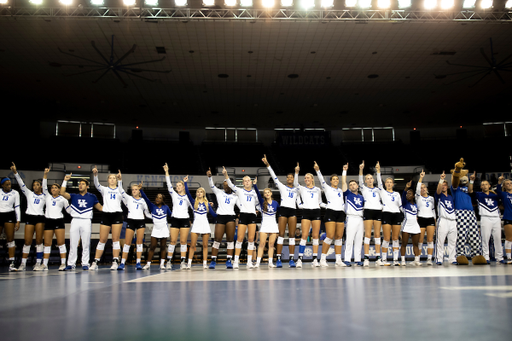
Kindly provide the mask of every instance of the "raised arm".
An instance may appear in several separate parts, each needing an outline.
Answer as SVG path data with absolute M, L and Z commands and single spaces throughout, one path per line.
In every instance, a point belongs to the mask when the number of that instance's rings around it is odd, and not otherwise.
M 195 202 L 195 201 L 190 192 L 188 188 L 188 175 L 182 180 L 184 181 L 185 189 L 187 196 L 188 197 L 191 204 L 194 208 Z
M 28 196 L 33 192 L 28 188 L 27 188 L 18 172 L 14 162 L 12 162 L 12 166 L 10 168 L 12 172 L 13 172 L 23 194 L 28 198 Z
M 425 173 L 423 169 L 422 170 L 421 174 L 420 172 L 420 177 L 417 183 L 416 189 L 416 193 L 414 193 L 418 196 L 421 195 L 421 186 L 423 182 L 423 177 L 424 179 Z
M 122 178 L 120 170 L 116 176 L 118 180 L 118 190 L 121 195 L 122 200 L 125 205 L 127 204 L 127 200 L 128 200 L 130 196 L 124 191 L 122 183 Z
M 364 160 L 363 160 L 361 164 L 359 166 L 359 184 L 361 187 L 364 186 L 364 180 L 363 173 L 365 165 Z
M 347 181 L 348 162 L 347 164 L 343 166 L 342 179 L 341 177 L 342 183 L 342 187 L 341 187 L 343 192 L 347 191 L 348 187 L 346 179 Z
M 156 205 L 152 203 L 142 189 L 141 188 L 140 193 L 141 197 L 143 198 L 147 205 L 152 211 L 153 209 Z
M 236 187 L 231 181 L 227 172 L 227 171 L 223 165 L 223 169 L 222 172 L 226 180 L 226 182 L 230 188 L 231 188 L 233 192 L 237 193 L 238 189 Z
M 470 175 L 469 179 L 470 179 L 468 186 L 468 191 L 469 193 L 473 193 L 474 182 L 476 178 L 476 171 L 473 171 L 475 172 L 471 175 Z
M 465 164 L 464 159 L 461 158 L 460 161 L 455 164 L 455 168 L 452 174 L 451 183 L 452 181 L 452 187 L 453 189 L 457 189 L 459 187 L 460 181 L 460 176 L 462 168 L 466 165 Z M 458 174 L 458 176 L 453 176 L 456 174 Z
M 71 174 L 65 176 L 61 187 L 60 190 L 60 195 L 64 197 L 67 200 L 71 200 L 71 198 L 70 194 L 66 191 L 67 183 L 69 181 L 70 181 L 72 173 L 69 173 Z M 48 169 L 45 169 L 45 173 L 46 171 Z
M 168 192 L 172 195 L 174 192 L 168 171 L 168 165 L 166 162 L 164 166 L 163 167 L 163 168 L 165 172 L 165 177 L 168 190 Z
M 300 169 L 299 162 L 297 162 L 297 166 L 295 167 L 294 184 L 295 187 L 299 187 L 300 186 L 298 180 L 298 176 Z
M 440 180 L 437 187 L 436 193 L 439 195 L 443 192 L 442 191 L 443 184 L 445 180 L 446 175 L 444 171 L 443 172 L 440 177 Z
M 272 168 L 268 162 L 265 154 L 264 153 L 264 157 L 262 160 L 265 165 L 267 168 L 270 174 L 270 175 L 274 182 L 275 183 L 279 186 L 281 183 L 277 177 L 275 173 Z
M 48 192 L 47 175 L 49 171 L 49 168 L 46 168 L 44 172 L 43 177 L 42 189 L 44 194 L 46 195 L 50 195 L 49 190 Z
M 94 186 L 97 188 L 100 193 L 104 193 L 102 191 L 102 187 L 100 183 L 99 184 L 98 175 L 98 171 L 96 166 L 92 169 L 93 175 Z
M 257 186 L 257 184 L 253 184 L 253 187 L 257 195 L 259 203 L 260 203 L 260 206 L 262 206 L 264 202 L 264 200 Z
M 322 186 L 323 187 L 327 187 L 327 184 L 326 184 L 323 176 L 316 161 L 314 161 L 314 168 L 316 172 L 318 178 Z
M 210 167 L 206 174 L 208 178 L 208 182 L 210 187 L 215 194 L 222 193 L 222 191 L 216 187 L 213 181 L 212 176 L 211 170 Z
M 384 189 L 384 187 L 382 181 L 381 173 L 380 168 L 380 164 L 378 161 L 375 167 L 377 175 L 376 174 L 378 186 L 380 189 Z

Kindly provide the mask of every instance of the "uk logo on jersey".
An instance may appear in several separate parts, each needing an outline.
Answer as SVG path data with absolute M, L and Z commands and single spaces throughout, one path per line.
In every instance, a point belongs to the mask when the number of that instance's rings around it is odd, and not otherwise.
M 274 212 L 274 208 L 269 204 L 267 208 L 268 210 L 268 212 Z
M 356 205 L 361 206 L 361 199 L 359 198 L 355 198 L 354 201 Z
M 452 208 L 452 204 L 451 201 L 445 201 L 445 204 L 448 209 L 451 209 Z
M 494 201 L 492 199 L 488 198 L 486 198 L 485 201 L 486 201 L 486 205 L 491 207 L 494 206 Z
M 162 209 L 156 209 L 157 216 L 158 215 L 160 216 L 164 214 L 164 210 Z
M 87 207 L 87 203 L 85 199 L 78 199 L 79 208 L 80 207 Z

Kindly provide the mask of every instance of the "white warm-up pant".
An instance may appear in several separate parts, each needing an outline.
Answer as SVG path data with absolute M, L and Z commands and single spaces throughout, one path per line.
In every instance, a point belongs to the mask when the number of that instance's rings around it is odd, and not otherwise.
M 501 241 L 501 221 L 499 217 L 495 217 L 481 216 L 480 224 L 481 228 L 482 244 L 482 249 L 483 255 L 486 260 L 490 260 L 489 253 L 489 242 L 492 234 L 494 241 L 495 253 L 495 257 L 497 261 L 503 260 L 503 251 Z
M 452 263 L 456 261 L 456 253 L 457 231 L 457 224 L 456 220 L 452 220 L 441 218 L 439 218 L 438 222 L 436 244 L 436 261 L 442 263 L 444 255 L 444 243 L 446 238 L 448 246 L 447 249 L 449 262 Z
M 71 225 L 69 233 L 70 239 L 70 246 L 68 260 L 68 265 L 72 266 L 76 265 L 77 257 L 78 243 L 81 238 L 82 250 L 82 266 L 89 265 L 90 253 L 90 249 L 91 229 L 92 223 L 91 219 L 73 218 L 71 222 Z
M 345 262 L 351 262 L 352 252 L 354 252 L 354 262 L 361 262 L 361 254 L 362 244 L 364 236 L 364 228 L 363 217 L 351 215 L 347 215 L 346 220 L 346 232 L 345 255 Z

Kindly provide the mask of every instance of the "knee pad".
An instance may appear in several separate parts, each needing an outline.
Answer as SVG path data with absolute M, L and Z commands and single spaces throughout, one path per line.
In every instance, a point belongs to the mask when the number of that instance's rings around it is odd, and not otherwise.
M 67 251 L 66 246 L 64 243 L 63 245 L 59 245 L 59 250 L 60 254 L 66 254 Z
M 236 241 L 236 247 L 237 249 L 241 249 L 242 247 L 242 242 Z
M 36 246 L 36 252 L 39 253 L 43 252 L 44 248 L 44 244 L 39 244 L 37 245 Z
M 123 247 L 123 253 L 129 253 L 130 249 L 130 245 L 125 244 Z
M 168 253 L 172 253 L 170 254 L 174 253 L 175 245 L 170 244 L 168 247 Z
M 278 244 L 282 245 L 284 241 L 284 238 L 280 236 L 277 238 L 277 244 Z
M 13 240 L 12 242 L 8 242 L 7 244 L 7 248 L 15 248 L 15 243 Z
M 290 238 L 288 239 L 289 245 L 289 246 L 292 245 L 294 246 L 296 241 L 295 238 Z
M 384 240 L 382 243 L 382 248 L 388 248 L 389 244 L 389 241 Z
M 255 249 L 254 242 L 249 242 L 248 245 L 248 250 L 253 250 Z
M 512 242 L 506 240 L 504 244 L 506 250 L 510 250 L 512 247 Z
M 331 245 L 332 241 L 332 239 L 326 237 L 324 240 L 324 243 L 328 245 Z
M 219 249 L 220 247 L 220 242 L 216 241 L 214 241 L 213 244 L 212 248 Z
M 120 242 L 118 241 L 114 242 L 113 243 L 113 249 L 115 250 L 119 250 L 121 249 L 120 244 Z
M 375 245 L 381 245 L 381 238 L 376 238 L 374 239 Z
M 185 243 L 184 245 L 180 245 L 180 252 L 187 252 L 187 246 Z
M 30 252 L 31 245 L 30 247 L 30 245 L 26 246 L 28 245 L 24 245 L 22 250 L 23 254 L 29 254 Z
M 302 246 L 306 246 L 307 242 L 307 240 L 303 239 L 301 239 L 299 245 Z
M 336 239 L 334 243 L 335 246 L 342 246 L 343 241 L 341 240 L 343 239 Z
M 434 243 L 433 242 L 429 242 L 427 245 L 428 247 L 428 249 L 433 249 L 434 247 Z
M 99 250 L 103 251 L 105 247 L 105 243 L 99 242 L 97 245 L 97 250 Z
M 369 246 L 371 239 L 366 237 L 364 239 L 364 244 L 368 244 Z
M 313 239 L 312 242 L 313 245 L 315 246 L 319 245 L 319 239 Z
M 137 249 L 136 248 L 137 252 L 142 252 L 143 250 L 143 244 L 138 244 L 136 245 Z
M 392 243 L 393 248 L 398 248 L 399 246 L 399 240 L 393 240 Z
M 46 254 L 50 254 L 51 252 L 51 246 L 45 246 L 44 249 L 44 253 Z
M 230 250 L 234 249 L 234 244 L 236 243 L 232 242 L 227 242 L 227 249 Z

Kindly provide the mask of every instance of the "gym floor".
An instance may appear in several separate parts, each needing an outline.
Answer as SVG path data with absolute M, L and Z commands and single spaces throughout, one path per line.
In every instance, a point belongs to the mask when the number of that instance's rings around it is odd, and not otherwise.
M 54 265 L 48 272 L 9 273 L 6 266 L 0 269 L 0 326 L 4 340 L 42 339 L 47 340 L 139 340 L 143 339 L 160 340 L 253 340 L 272 339 L 291 340 L 346 338 L 353 340 L 387 339 L 397 341 L 449 339 L 468 340 L 506 340 L 512 336 L 512 266 L 493 263 L 489 266 L 470 266 L 374 267 L 335 268 L 332 262 L 329 268 L 312 268 L 306 262 L 303 269 L 289 269 L 286 263 L 282 269 L 268 269 L 265 263 L 260 269 L 247 270 L 243 264 L 238 271 L 227 270 L 223 264 L 218 264 L 216 270 L 203 270 L 202 266 L 193 266 L 191 270 L 160 271 L 158 265 L 153 265 L 150 271 L 137 271 L 130 264 L 125 272 L 111 271 L 107 265 L 96 271 L 59 272 Z

